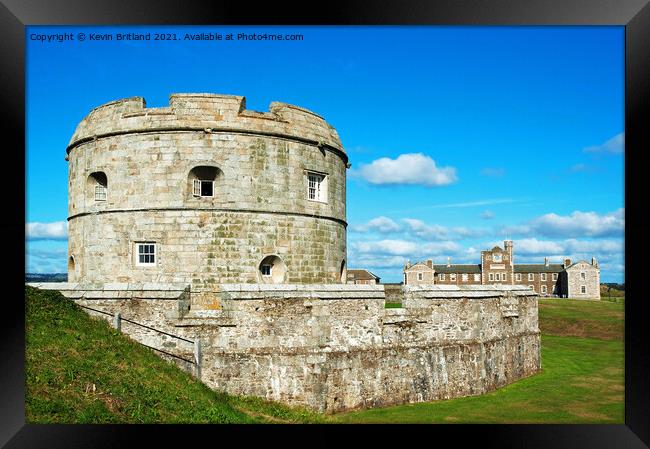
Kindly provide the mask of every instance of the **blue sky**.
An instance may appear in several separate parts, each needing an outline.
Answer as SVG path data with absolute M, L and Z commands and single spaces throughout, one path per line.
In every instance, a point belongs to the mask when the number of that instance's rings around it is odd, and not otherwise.
M 248 109 L 266 111 L 271 101 L 281 101 L 312 109 L 336 128 L 352 164 L 347 180 L 348 267 L 368 268 L 387 282 L 400 281 L 404 262 L 431 258 L 436 262 L 478 263 L 480 252 L 508 238 L 514 240 L 515 262 L 559 261 L 564 257 L 600 260 L 602 282 L 624 282 L 624 27 L 148 27 L 27 27 L 26 271 L 35 272 L 66 272 L 67 165 L 64 152 L 78 122 L 95 106 L 123 97 L 143 96 L 149 107 L 166 106 L 171 92 L 211 92 L 246 96 Z M 83 41 L 45 42 L 31 39 L 33 34 L 74 33 L 176 33 L 179 41 Z M 236 40 L 237 33 L 303 34 L 302 41 Z M 185 41 L 184 33 L 234 34 L 233 41 Z

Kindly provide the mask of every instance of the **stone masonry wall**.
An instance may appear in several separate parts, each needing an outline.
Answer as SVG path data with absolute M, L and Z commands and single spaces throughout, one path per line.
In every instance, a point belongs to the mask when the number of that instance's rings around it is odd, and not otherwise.
M 537 298 L 527 289 L 514 286 L 414 286 L 405 288 L 403 309 L 384 309 L 383 285 L 220 285 L 220 292 L 214 292 L 222 306 L 217 310 L 174 307 L 170 300 L 127 298 L 92 298 L 82 294 L 76 301 L 115 312 L 119 309 L 123 316 L 190 339 L 200 339 L 203 348 L 202 381 L 212 388 L 233 394 L 257 396 L 329 412 L 481 394 L 538 372 L 540 368 L 540 343 L 537 316 Z M 149 338 L 141 334 L 133 338 Z

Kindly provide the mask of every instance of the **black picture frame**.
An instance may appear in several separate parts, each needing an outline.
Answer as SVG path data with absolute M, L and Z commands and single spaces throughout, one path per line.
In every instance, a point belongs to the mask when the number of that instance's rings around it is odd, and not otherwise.
M 5 193 L 1 225 L 6 240 L 16 245 L 16 257 L 6 264 L 4 317 L 1 329 L 2 367 L 0 374 L 1 403 L 0 444 L 9 447 L 126 447 L 144 437 L 151 447 L 158 441 L 195 444 L 204 439 L 223 438 L 227 432 L 245 442 L 255 431 L 268 434 L 287 431 L 283 426 L 184 426 L 25 425 L 24 334 L 24 303 L 20 300 L 23 290 L 18 281 L 24 271 L 25 166 L 25 25 L 146 24 L 154 25 L 187 24 L 254 24 L 409 25 L 625 25 L 625 114 L 626 157 L 625 162 L 626 203 L 632 201 L 626 209 L 625 256 L 626 275 L 625 331 L 625 425 L 455 425 L 419 426 L 415 429 L 397 429 L 393 426 L 359 426 L 364 434 L 402 443 L 421 444 L 421 436 L 439 444 L 463 445 L 471 439 L 482 447 L 589 448 L 613 447 L 640 448 L 650 445 L 649 345 L 646 340 L 645 290 L 641 283 L 642 257 L 647 254 L 650 220 L 645 217 L 643 177 L 645 166 L 641 161 L 648 139 L 648 110 L 650 102 L 650 6 L 646 0 L 551 0 L 543 2 L 528 0 L 449 0 L 424 3 L 411 1 L 369 3 L 358 1 L 314 3 L 303 8 L 280 5 L 274 2 L 253 6 L 246 2 L 207 2 L 164 0 L 95 0 L 4 0 L 0 5 L 0 109 L 6 129 L 3 138 L 4 169 L 0 177 Z M 290 426 L 289 433 L 299 429 L 310 441 L 342 443 L 333 428 Z M 284 445 L 301 442 L 283 437 Z M 410 431 L 418 431 L 420 438 L 412 437 Z M 317 11 L 309 17 L 307 11 Z

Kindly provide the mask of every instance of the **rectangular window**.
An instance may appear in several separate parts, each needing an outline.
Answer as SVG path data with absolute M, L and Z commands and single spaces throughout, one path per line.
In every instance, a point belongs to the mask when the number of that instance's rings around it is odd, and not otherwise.
M 95 185 L 95 196 L 94 194 L 95 201 L 106 201 L 106 195 L 107 189 L 105 186 L 101 185 Z
M 494 275 L 493 273 L 489 273 L 489 281 L 494 281 Z
M 547 292 L 547 287 L 546 285 L 542 285 L 541 288 L 541 293 L 542 293 L 546 294 Z
M 480 282 L 480 276 L 482 275 L 478 274 L 474 274 L 474 281 L 476 282 Z
M 147 242 L 143 243 L 137 243 L 136 246 L 137 253 L 136 254 L 136 265 L 146 265 L 150 266 L 152 265 L 156 265 L 156 244 L 152 242 Z
M 450 281 L 455 281 L 456 279 L 456 275 L 455 273 L 451 273 L 450 276 Z
M 439 277 L 440 281 L 444 281 L 445 279 L 445 275 L 444 273 L 440 273 Z
M 583 280 L 587 279 L 586 278 L 586 274 L 585 272 L 581 272 L 580 274 L 580 278 Z
M 468 274 L 462 274 L 461 279 L 462 277 L 462 282 L 467 282 L 468 280 Z
M 535 290 L 534 285 L 530 285 L 528 286 L 532 291 L 533 289 L 533 293 Z
M 417 273 L 417 277 L 418 281 L 424 280 L 423 279 L 423 273 Z
M 314 201 L 327 202 L 326 191 L 326 178 L 324 175 L 316 173 L 309 172 L 307 173 L 308 181 L 308 199 Z
M 582 294 L 586 294 L 586 287 L 587 286 L 583 285 L 581 287 L 581 292 Z
M 214 197 L 214 181 L 210 180 L 197 180 L 199 179 L 193 181 L 193 195 L 199 197 Z
M 547 275 L 546 273 L 542 273 L 541 275 L 541 279 L 542 281 L 546 281 L 547 279 Z
M 553 281 L 557 281 L 558 277 L 558 274 L 557 273 L 553 273 L 552 275 L 552 279 Z
M 517 281 L 521 281 L 522 279 L 522 275 L 521 273 L 517 273 L 516 275 L 516 279 Z
M 557 285 L 553 285 L 553 291 L 552 289 L 553 294 L 557 294 Z
M 534 279 L 534 275 L 533 273 L 529 273 L 528 275 L 528 279 L 529 281 L 533 281 Z
M 500 273 L 496 273 L 495 275 L 495 279 L 496 281 L 500 281 L 501 280 Z
M 261 272 L 263 276 L 271 276 L 271 273 L 272 265 L 266 265 L 266 264 L 261 266 Z
M 502 273 L 502 281 L 504 281 L 504 283 L 507 279 L 507 275 L 506 273 Z

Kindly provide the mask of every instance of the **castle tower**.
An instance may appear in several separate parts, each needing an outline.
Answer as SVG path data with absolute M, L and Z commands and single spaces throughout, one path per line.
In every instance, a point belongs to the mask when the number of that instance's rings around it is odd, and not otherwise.
M 168 108 L 146 108 L 144 98 L 136 97 L 114 101 L 95 108 L 79 124 L 66 150 L 69 169 L 69 282 L 151 282 L 191 284 L 193 288 L 222 283 L 345 283 L 346 251 L 345 188 L 348 159 L 335 129 L 317 114 L 297 106 L 274 102 L 267 113 L 245 110 L 245 97 L 213 94 L 171 94 Z

